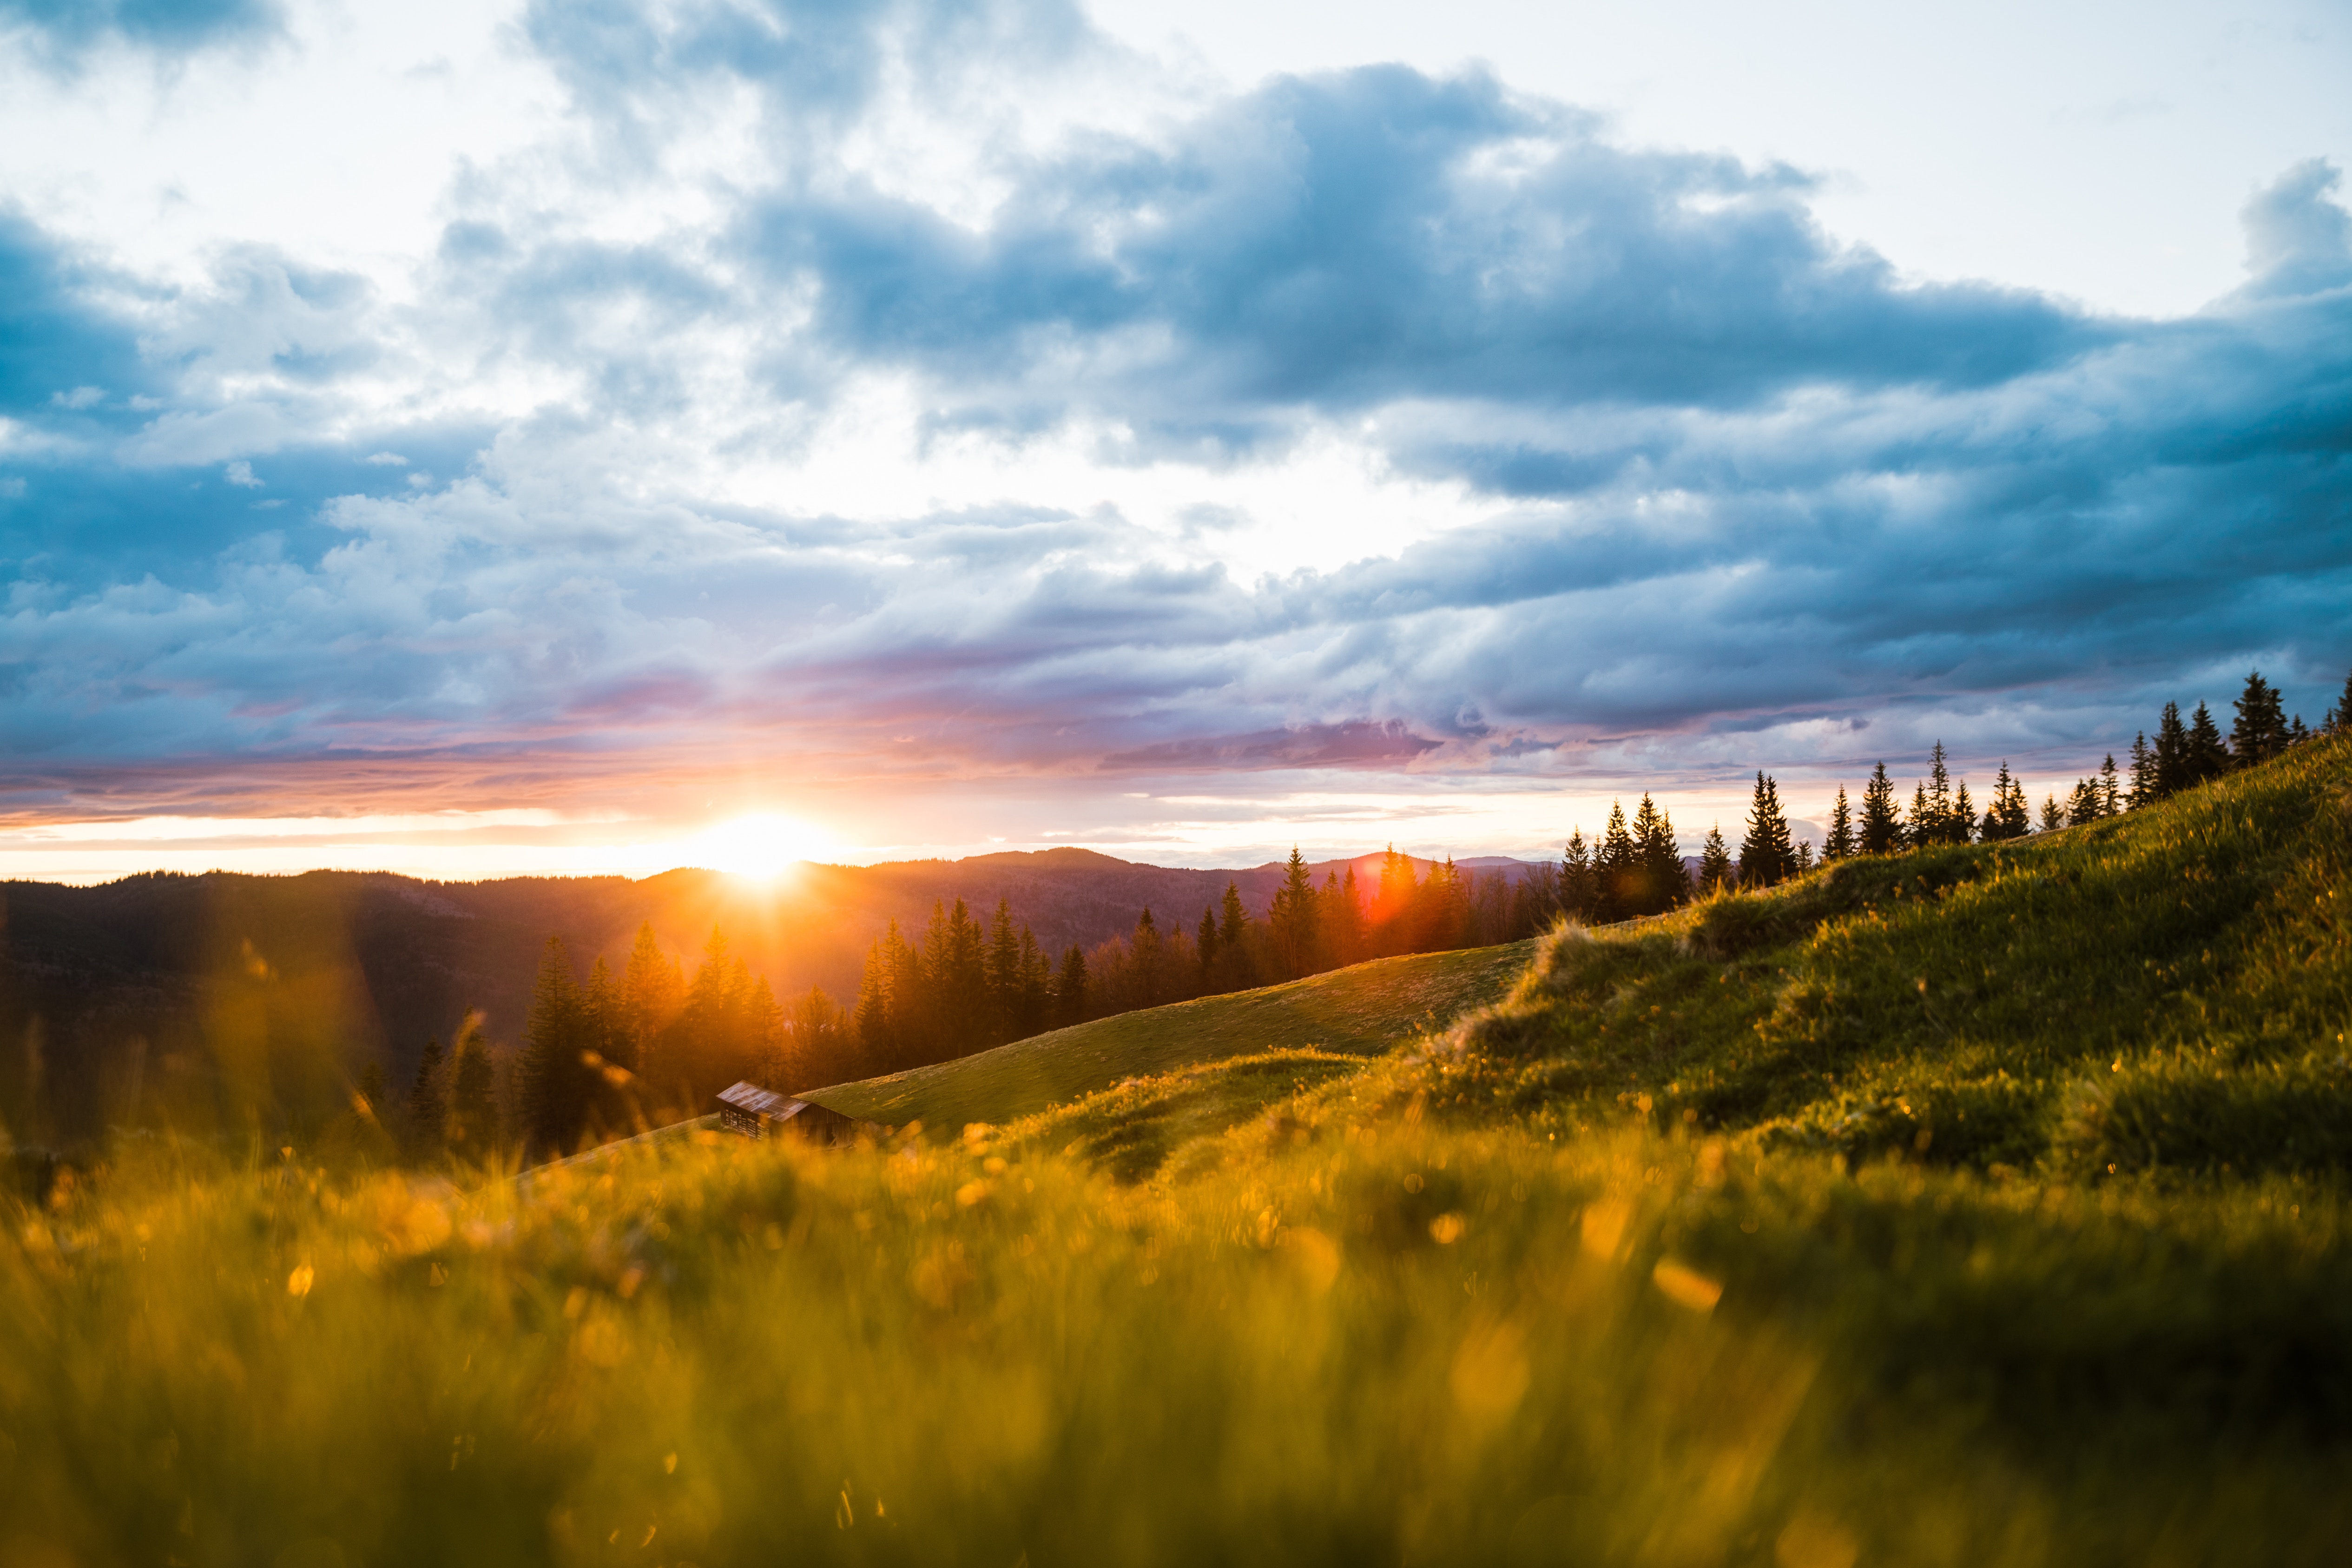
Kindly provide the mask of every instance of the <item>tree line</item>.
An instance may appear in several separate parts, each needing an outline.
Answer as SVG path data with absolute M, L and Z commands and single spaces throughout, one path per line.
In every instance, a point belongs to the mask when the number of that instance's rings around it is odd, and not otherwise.
M 891 923 L 867 953 L 854 1012 L 827 1036 L 847 1077 L 871 1076 L 959 1057 L 1045 1031 L 1144 1007 L 1248 989 L 1378 957 L 1514 941 L 1543 930 L 1559 913 L 1558 867 L 1535 865 L 1519 876 L 1455 867 L 1449 858 L 1430 866 L 1427 876 L 1391 845 L 1369 884 L 1352 867 L 1328 870 L 1319 886 L 1295 846 L 1266 912 L 1252 915 L 1235 881 L 1194 921 L 1141 910 L 1133 928 L 1087 947 L 1072 944 L 1055 959 L 1002 899 L 984 927 L 961 900 L 938 905 L 919 940 Z
M 785 1092 L 922 1066 L 1115 1014 L 1294 979 L 1374 958 L 1522 940 L 1564 918 L 1593 925 L 1654 915 L 1722 890 L 1775 886 L 1818 863 L 1813 845 L 1793 839 L 1774 777 L 1759 770 L 1737 856 L 1715 826 L 1687 869 L 1670 816 L 1645 793 L 1630 820 L 1618 802 L 1596 840 L 1574 828 L 1559 862 L 1521 867 L 1516 876 L 1434 863 L 1426 876 L 1391 846 L 1369 884 L 1351 865 L 1316 882 L 1296 847 L 1266 913 L 1253 916 L 1234 882 L 1195 921 L 1141 911 L 1132 930 L 1051 956 L 1002 898 L 984 926 L 961 900 L 937 904 L 926 930 L 911 940 L 894 920 L 869 948 L 853 1009 L 814 987 L 782 1005 L 715 928 L 691 980 L 644 924 L 617 977 L 599 956 L 583 979 L 560 937 L 548 939 L 520 1051 L 496 1058 L 471 1018 L 446 1053 L 435 1040 L 393 1121 L 409 1155 L 479 1154 L 509 1142 L 531 1152 L 566 1152 L 584 1140 L 699 1110 L 719 1089 L 743 1079 Z M 2227 736 L 2204 702 L 2185 719 L 2174 702 L 2130 746 L 2127 770 L 2111 756 L 2063 796 L 2050 791 L 2036 813 L 2004 760 L 1980 808 L 1937 742 L 1906 806 L 1881 761 L 1864 784 L 1858 807 L 1840 786 L 1817 858 L 1820 863 L 1947 844 L 2008 841 L 2116 816 L 2282 754 L 2314 734 L 2258 671 L 2249 674 Z M 2352 677 L 2321 731 L 2352 730 Z M 362 1093 L 383 1105 L 380 1072 Z

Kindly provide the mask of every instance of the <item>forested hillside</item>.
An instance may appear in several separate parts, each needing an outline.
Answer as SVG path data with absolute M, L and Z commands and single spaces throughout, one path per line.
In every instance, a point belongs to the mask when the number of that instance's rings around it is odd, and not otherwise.
M 866 867 L 809 867 L 771 886 L 688 868 L 647 879 L 520 879 L 478 883 L 429 883 L 387 874 L 318 872 L 289 878 L 149 875 L 89 888 L 27 882 L 0 884 L 0 1117 L 20 1140 L 71 1142 L 169 1110 L 182 1126 L 245 1121 L 243 1107 L 339 1107 L 373 1062 L 394 1087 L 412 1083 L 428 1039 L 450 1046 L 471 1014 L 495 1046 L 520 1044 L 547 939 L 560 936 L 582 973 L 600 956 L 618 973 L 646 924 L 690 976 L 716 927 L 726 931 L 731 952 L 781 999 L 816 986 L 854 1000 L 868 947 L 893 922 L 919 932 L 941 900 L 987 910 L 1006 898 L 1053 951 L 1126 937 L 1144 907 L 1199 910 L 1235 884 L 1249 912 L 1263 917 L 1284 877 L 1281 866 L 1212 871 L 1150 867 L 1076 849 Z M 1318 878 L 1347 867 L 1317 865 Z

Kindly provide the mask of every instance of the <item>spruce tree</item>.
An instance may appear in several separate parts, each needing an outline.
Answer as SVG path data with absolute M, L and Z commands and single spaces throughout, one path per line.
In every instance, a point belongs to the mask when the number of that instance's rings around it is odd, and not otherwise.
M 1317 934 L 1314 885 L 1301 853 L 1295 844 L 1286 863 L 1284 881 L 1276 890 L 1269 916 L 1270 931 L 1280 962 L 1288 979 L 1310 973 Z
M 1902 848 L 1903 826 L 1892 784 L 1883 761 L 1877 763 L 1864 791 L 1859 834 L 1859 852 L 1869 855 L 1886 855 Z
M 2228 749 L 2207 706 L 2200 701 L 2189 724 L 2188 734 L 2188 763 L 2190 784 L 2200 784 L 2221 777 L 2229 770 L 2231 763 Z
M 1021 955 L 1018 936 L 1007 900 L 1001 896 L 992 921 L 982 965 L 989 1024 L 986 1044 L 1002 1044 L 1014 1037 L 1021 979 Z
M 534 1152 L 550 1157 L 572 1152 L 587 1115 L 587 1096 L 583 1053 L 586 1047 L 584 1007 L 565 946 L 560 937 L 551 936 L 543 950 L 527 1024 L 520 1071 L 521 1107 L 526 1138 Z
M 1678 906 L 1688 899 L 1689 884 L 1669 815 L 1655 806 L 1646 792 L 1635 817 L 1634 833 L 1641 872 L 1640 891 L 1644 914 L 1661 913 Z
M 2235 717 L 2231 740 L 2232 765 L 2241 768 L 2252 767 L 2284 753 L 2288 741 L 2288 728 L 2280 692 L 2256 670 L 2250 672 L 2240 698 L 2234 703 Z
M 1720 833 L 1719 825 L 1712 826 L 1703 846 L 1697 875 L 1699 891 L 1705 897 L 1730 890 L 1736 883 L 1736 872 L 1728 848 Z
M 1579 828 L 1573 829 L 1565 849 L 1559 875 L 1560 912 L 1568 920 L 1585 924 L 1599 923 L 1599 881 L 1591 851 Z
M 2079 779 L 2070 797 L 2066 810 L 2067 825 L 2078 826 L 2098 820 L 2103 814 L 2101 794 L 2095 779 Z
M 2154 752 L 2143 731 L 2137 734 L 2131 749 L 2130 783 L 2126 797 L 2126 808 L 2136 810 L 2150 805 L 2154 801 L 2155 764 Z
M 1222 899 L 1219 943 L 1222 969 L 1220 983 L 1227 990 L 1245 989 L 1256 984 L 1255 958 L 1252 951 L 1251 931 L 1253 922 L 1244 907 L 1236 883 L 1230 879 Z
M 2067 826 L 2067 814 L 2053 793 L 2046 795 L 2044 805 L 2041 809 L 2039 825 L 2040 830 L 2045 833 Z
M 494 1160 L 503 1137 L 495 1093 L 495 1070 L 480 1030 L 480 1015 L 469 1015 L 456 1037 L 450 1066 L 448 1141 L 453 1151 L 480 1164 Z
M 1943 826 L 1935 812 L 1925 784 L 1915 784 L 1915 796 L 1910 810 L 1909 823 L 1905 835 L 1906 847 L 1916 847 L 1937 843 Z
M 1196 931 L 1195 945 L 1199 984 L 1203 994 L 1213 989 L 1218 952 L 1218 932 L 1215 913 L 1205 906 Z
M 2352 730 L 2352 673 L 2347 673 L 2342 694 L 2335 707 L 2329 710 L 2325 727 L 2331 732 L 2342 732 Z
M 2189 731 L 2183 721 L 2177 702 L 2168 702 L 2162 712 L 2153 750 L 2153 799 L 2160 801 L 2194 783 Z
M 1945 748 L 1939 740 L 1933 743 L 1929 775 L 1925 795 L 1926 813 L 1914 813 L 1914 842 L 1924 845 L 1953 841 L 1956 810 Z
M 1074 942 L 1067 949 L 1061 962 L 1055 989 L 1055 1016 L 1058 1026 L 1067 1026 L 1087 1021 L 1089 1006 L 1087 970 L 1084 953 Z
M 412 1160 L 425 1160 L 440 1153 L 445 1147 L 448 1112 L 448 1097 L 444 1067 L 444 1050 L 437 1037 L 430 1037 L 423 1050 L 417 1072 L 407 1098 L 404 1141 Z
M 1857 852 L 1857 841 L 1846 790 L 1842 785 L 1838 791 L 1831 816 L 1831 822 L 1822 850 L 1822 858 L 1829 863 L 1851 858 Z
M 2004 759 L 2000 765 L 1994 788 L 1994 795 L 1982 820 L 1980 837 L 1984 842 L 2001 842 L 2024 837 L 2032 829 L 2032 816 L 2021 783 L 2010 773 Z
M 2123 809 L 2122 799 L 2123 794 L 2120 778 L 2113 753 L 2107 753 L 2105 757 L 2097 780 L 2102 815 L 2107 816 L 2118 816 Z
M 1963 844 L 1969 841 L 1975 824 L 1974 808 L 1964 779 L 1955 785 L 1952 806 L 1947 820 L 1944 841 Z
M 1630 833 L 1621 803 L 1612 801 L 1612 812 L 1593 860 L 1595 923 L 1613 923 L 1632 917 L 1640 911 L 1632 905 L 1640 868 L 1638 847 Z
M 1786 818 L 1780 802 L 1775 780 L 1758 771 L 1748 827 L 1740 850 L 1738 874 L 1742 887 L 1772 888 L 1794 873 L 1796 862 Z
M 2288 737 L 2288 743 L 2290 747 L 2299 746 L 2306 742 L 2312 736 L 2299 712 L 2294 718 L 2289 727 Z

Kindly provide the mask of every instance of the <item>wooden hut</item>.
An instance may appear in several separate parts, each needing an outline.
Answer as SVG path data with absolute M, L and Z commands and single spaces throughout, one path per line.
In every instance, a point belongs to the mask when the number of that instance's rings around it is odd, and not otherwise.
M 782 1135 L 787 1131 L 817 1142 L 830 1143 L 848 1141 L 856 1126 L 852 1119 L 816 1104 L 763 1089 L 747 1080 L 738 1082 L 717 1096 L 717 1107 L 722 1128 L 753 1139 Z

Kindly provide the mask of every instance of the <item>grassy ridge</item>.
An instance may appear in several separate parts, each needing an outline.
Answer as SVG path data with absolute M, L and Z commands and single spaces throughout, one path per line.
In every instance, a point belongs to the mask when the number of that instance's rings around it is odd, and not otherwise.
M 804 1091 L 804 1098 L 856 1118 L 893 1125 L 917 1121 L 950 1133 L 971 1122 L 1001 1123 L 1099 1090 L 1133 1077 L 1158 1075 L 1219 1059 L 1280 1049 L 1310 1049 L 1357 1057 L 1375 1054 L 1501 995 L 1532 954 L 1532 942 L 1385 959 L 1269 987 L 1125 1014 L 1049 1033 L 965 1058 L 873 1079 Z
M 1548 938 L 1509 996 L 1378 1058 L 1251 1038 L 995 1127 L 830 1153 L 707 1135 L 645 1142 L 515 1182 L 442 1184 L 268 1152 L 237 1168 L 133 1145 L 0 1236 L 0 1561 L 190 1563 L 1285 1563 L 2018 1565 L 2336 1562 L 2352 1533 L 2352 1211 L 2343 1202 L 2342 1043 L 2352 973 L 2338 892 L 2352 843 L 2352 749 L 2336 742 L 2131 817 L 2019 845 L 1834 868 L 1771 895 L 1717 900 L 1655 923 Z M 1143 1049 L 1209 1048 L 1139 1015 Z M 1318 977 L 1344 1012 L 1365 974 Z

